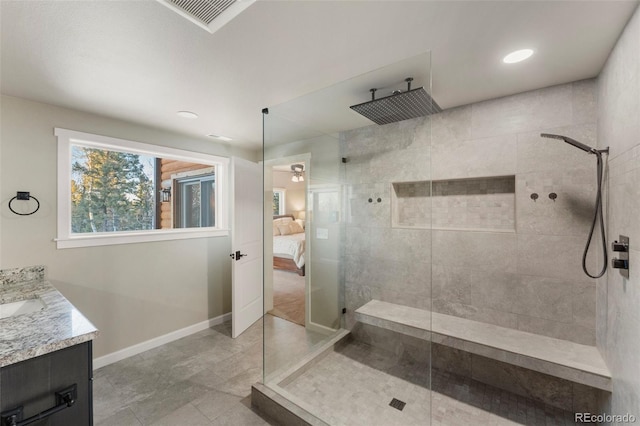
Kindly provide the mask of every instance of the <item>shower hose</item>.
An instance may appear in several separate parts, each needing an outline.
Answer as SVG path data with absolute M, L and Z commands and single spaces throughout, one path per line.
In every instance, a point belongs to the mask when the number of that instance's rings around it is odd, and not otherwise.
M 599 278 L 603 276 L 606 271 L 608 262 L 607 245 L 605 235 L 605 229 L 603 216 L 602 199 L 603 162 L 602 155 L 599 151 L 596 155 L 597 159 L 597 193 L 593 220 L 586 245 L 584 251 L 582 259 L 582 268 L 586 275 L 592 278 Z M 603 258 L 603 265 L 601 271 L 596 275 L 591 275 L 587 269 L 586 262 L 588 253 L 593 237 L 596 224 L 597 221 L 599 216 L 599 221 L 601 234 Z

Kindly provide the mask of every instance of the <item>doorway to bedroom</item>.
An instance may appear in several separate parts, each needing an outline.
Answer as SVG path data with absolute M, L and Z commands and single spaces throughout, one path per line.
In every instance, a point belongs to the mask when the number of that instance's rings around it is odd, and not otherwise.
M 306 273 L 305 262 L 306 240 L 306 196 L 307 192 L 306 163 L 303 159 L 295 160 L 289 159 L 284 163 L 273 165 L 271 169 L 271 178 L 273 198 L 271 204 L 273 220 L 273 241 L 272 288 L 271 295 L 264 295 L 271 299 L 272 303 L 266 302 L 268 306 L 267 313 L 274 316 L 302 326 L 306 325 Z

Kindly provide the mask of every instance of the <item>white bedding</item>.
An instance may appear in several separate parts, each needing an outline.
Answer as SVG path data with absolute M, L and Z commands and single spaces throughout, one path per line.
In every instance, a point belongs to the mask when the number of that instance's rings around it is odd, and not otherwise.
M 305 264 L 304 254 L 305 250 L 305 232 L 295 234 L 275 236 L 273 238 L 273 255 L 277 257 L 289 257 L 293 259 L 297 267 L 300 268 Z

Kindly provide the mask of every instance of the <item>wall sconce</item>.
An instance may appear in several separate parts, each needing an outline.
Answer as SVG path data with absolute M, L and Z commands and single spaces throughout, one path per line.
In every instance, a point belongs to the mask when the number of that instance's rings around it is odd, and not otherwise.
M 294 182 L 304 182 L 304 174 L 303 176 L 304 169 L 304 165 L 300 164 L 294 164 L 292 165 L 291 166 L 291 170 L 293 175 L 291 179 L 293 183 Z
M 170 202 L 171 200 L 171 192 L 170 188 L 163 188 L 160 192 L 161 198 L 161 202 Z

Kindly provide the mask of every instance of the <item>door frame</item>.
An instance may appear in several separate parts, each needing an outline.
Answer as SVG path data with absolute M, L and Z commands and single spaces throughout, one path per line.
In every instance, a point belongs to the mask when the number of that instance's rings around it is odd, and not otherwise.
M 264 172 L 265 180 L 264 184 L 265 190 L 265 216 L 267 211 L 271 212 L 271 204 L 266 201 L 272 199 L 273 185 L 273 166 L 285 165 L 302 162 L 305 166 L 305 179 L 304 183 L 305 199 L 305 220 L 309 220 L 309 202 L 308 198 L 309 190 L 309 179 L 311 172 L 311 153 L 305 153 L 263 161 L 264 168 L 269 168 L 269 173 Z M 311 277 L 310 252 L 311 248 L 310 239 L 310 227 L 307 223 L 305 227 L 305 321 L 304 327 L 314 329 L 310 319 L 310 289 Z M 273 260 L 269 261 L 265 258 L 264 265 L 264 269 L 265 279 L 263 280 L 265 287 L 263 291 L 264 297 L 264 310 L 265 314 L 273 308 Z M 263 254 L 270 253 L 273 258 L 273 236 L 270 227 L 265 219 L 264 245 Z M 272 217 L 271 213 L 268 217 Z M 265 178 L 269 176 L 270 179 Z

